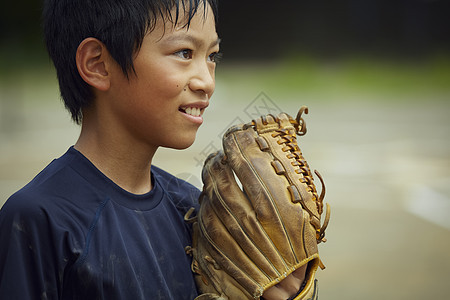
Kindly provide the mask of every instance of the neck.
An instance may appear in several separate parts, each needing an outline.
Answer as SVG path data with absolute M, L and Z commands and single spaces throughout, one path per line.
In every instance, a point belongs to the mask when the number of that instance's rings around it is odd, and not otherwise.
M 146 145 L 138 143 L 129 138 L 126 134 L 122 135 L 113 128 L 109 126 L 98 126 L 98 124 L 91 124 L 84 119 L 81 131 L 79 138 L 74 147 L 86 157 L 106 176 L 123 189 L 134 194 L 143 194 L 148 192 L 152 189 L 151 180 L 151 161 L 157 149 Z

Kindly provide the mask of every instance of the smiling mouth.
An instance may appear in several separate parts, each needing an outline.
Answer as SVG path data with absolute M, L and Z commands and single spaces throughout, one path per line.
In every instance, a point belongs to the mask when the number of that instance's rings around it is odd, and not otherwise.
M 193 107 L 189 107 L 185 108 L 181 108 L 178 110 L 187 114 L 195 117 L 199 117 L 203 114 L 204 110 L 204 109 Z

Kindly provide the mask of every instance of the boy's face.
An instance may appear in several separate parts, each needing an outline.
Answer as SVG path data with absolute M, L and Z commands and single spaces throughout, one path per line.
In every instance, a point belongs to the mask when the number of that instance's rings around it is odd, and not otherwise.
M 109 112 L 122 132 L 116 133 L 127 135 L 131 142 L 144 143 L 155 148 L 160 146 L 180 149 L 188 147 L 194 142 L 196 133 L 203 121 L 202 115 L 207 106 L 215 88 L 215 67 L 214 56 L 219 50 L 219 40 L 215 28 L 214 16 L 208 4 L 205 15 L 202 4 L 191 22 L 189 28 L 183 26 L 182 22 L 174 28 L 172 23 L 168 22 L 164 23 L 159 19 L 154 30 L 147 34 L 143 41 L 142 47 L 135 57 L 134 64 L 136 75 L 131 72 L 128 80 L 120 68 L 114 69 L 111 78 L 111 87 L 108 97 Z

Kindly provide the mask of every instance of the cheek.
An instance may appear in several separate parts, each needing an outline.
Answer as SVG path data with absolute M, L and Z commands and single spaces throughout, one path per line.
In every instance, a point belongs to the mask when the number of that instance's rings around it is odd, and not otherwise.
M 184 72 L 178 70 L 172 66 L 168 65 L 154 65 L 149 67 L 141 74 L 144 76 L 139 76 L 139 85 L 144 86 L 138 90 L 144 91 L 148 94 L 150 94 L 154 97 L 175 97 L 181 93 L 186 87 L 188 83 L 184 75 L 183 77 Z
M 183 78 L 177 74 L 164 74 L 164 76 L 157 77 L 154 82 L 156 83 L 154 87 L 158 94 L 170 98 L 175 97 L 179 95 L 184 91 L 185 91 L 187 86 L 187 82 Z

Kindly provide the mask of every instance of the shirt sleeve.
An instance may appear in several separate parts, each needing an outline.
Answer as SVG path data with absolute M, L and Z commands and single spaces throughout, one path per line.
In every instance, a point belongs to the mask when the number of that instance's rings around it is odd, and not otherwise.
M 48 214 L 41 208 L 32 204 L 37 201 L 27 201 L 19 196 L 12 196 L 4 205 L 0 212 L 0 299 L 58 299 L 58 292 L 61 280 L 58 270 L 58 254 L 52 238 L 52 232 Z

